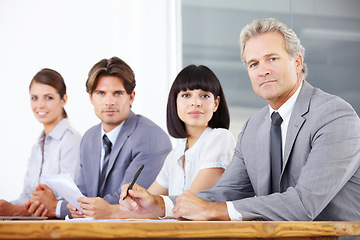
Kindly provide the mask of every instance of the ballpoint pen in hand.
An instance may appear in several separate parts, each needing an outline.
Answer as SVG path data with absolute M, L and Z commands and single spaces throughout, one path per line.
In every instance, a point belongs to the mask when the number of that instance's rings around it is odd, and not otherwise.
M 144 167 L 144 165 L 142 165 L 135 174 L 134 177 L 127 190 L 126 196 L 122 198 L 124 199 L 122 200 L 126 200 L 125 199 L 128 195 L 129 190 L 131 190 L 136 181 Z

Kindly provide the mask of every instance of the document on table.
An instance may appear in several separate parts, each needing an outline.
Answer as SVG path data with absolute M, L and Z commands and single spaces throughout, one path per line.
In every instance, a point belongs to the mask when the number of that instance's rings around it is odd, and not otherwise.
M 83 195 L 76 185 L 72 178 L 71 178 L 70 174 L 57 174 L 55 175 L 46 175 L 42 176 L 40 182 L 44 184 L 48 185 L 49 188 L 54 191 L 60 196 L 61 196 L 66 200 L 73 206 L 77 208 L 79 210 L 81 210 L 79 201 L 77 203 L 77 199 Z
M 182 221 L 178 219 L 173 218 L 175 219 L 102 219 L 84 218 L 76 218 L 70 219 L 67 215 L 65 218 L 65 221 L 72 221 L 83 222 L 94 221 L 111 222 L 131 221 Z

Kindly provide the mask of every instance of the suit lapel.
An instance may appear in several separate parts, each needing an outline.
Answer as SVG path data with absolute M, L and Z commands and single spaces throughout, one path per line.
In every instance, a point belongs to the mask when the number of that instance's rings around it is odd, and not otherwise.
M 125 121 L 117 137 L 117 138 L 110 155 L 109 162 L 104 182 L 105 184 L 110 171 L 111 171 L 119 154 L 120 154 L 121 149 L 125 143 L 128 138 L 134 130 L 136 126 L 136 123 L 137 119 L 135 114 L 131 111 L 128 117 Z M 104 187 L 104 183 L 102 187 L 103 189 Z
M 285 168 L 295 141 L 299 131 L 306 120 L 304 116 L 308 111 L 312 94 L 314 88 L 308 83 L 304 80 L 303 85 L 295 104 L 291 115 L 288 127 L 285 146 L 284 157 L 284 162 L 283 169 Z
M 269 168 L 271 170 L 270 157 L 270 146 L 269 142 L 270 136 L 270 121 L 268 113 L 269 111 L 267 107 L 264 116 L 262 125 L 261 124 L 257 133 L 257 149 L 256 158 L 257 162 L 255 167 L 258 169 L 257 174 L 257 180 L 258 184 L 257 191 L 257 195 L 261 196 L 264 195 L 268 195 L 270 192 L 270 185 L 271 181 Z
M 85 170 L 89 173 L 86 174 L 87 178 L 86 180 L 85 178 L 85 184 L 89 186 L 88 187 L 89 196 L 98 196 L 99 175 L 100 171 L 100 167 L 99 158 L 101 161 L 101 148 L 102 150 L 101 143 L 102 145 L 101 138 L 101 124 L 99 124 L 96 130 L 96 134 L 92 137 L 94 137 L 94 141 L 89 141 L 89 144 L 91 144 L 88 149 L 89 149 L 89 153 L 87 156 L 87 162 L 89 167 Z

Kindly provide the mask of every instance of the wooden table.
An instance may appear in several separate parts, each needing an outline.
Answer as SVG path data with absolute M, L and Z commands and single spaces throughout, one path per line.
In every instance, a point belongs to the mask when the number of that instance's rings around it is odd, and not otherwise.
M 189 239 L 253 239 L 261 238 L 272 239 L 314 239 L 318 240 L 323 239 L 339 239 L 339 236 L 360 236 L 360 222 L 264 222 L 258 221 L 248 222 L 194 221 L 93 221 L 83 222 L 52 220 L 46 221 L 0 221 L 0 239 L 99 239 L 103 238 L 114 239 L 172 239 L 176 238 Z

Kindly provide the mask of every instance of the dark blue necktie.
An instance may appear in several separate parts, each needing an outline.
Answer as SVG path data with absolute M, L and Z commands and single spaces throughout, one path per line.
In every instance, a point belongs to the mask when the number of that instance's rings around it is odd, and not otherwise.
M 99 184 L 99 196 L 102 197 L 103 193 L 102 194 L 103 190 L 102 186 L 105 179 L 106 174 L 110 156 L 112 145 L 111 141 L 108 138 L 106 134 L 104 134 L 103 137 L 103 141 L 105 152 L 104 157 L 102 170 L 100 175 Z
M 280 178 L 282 167 L 282 141 L 281 128 L 281 124 L 283 120 L 279 114 L 278 112 L 273 112 L 271 116 L 272 121 L 271 125 L 270 134 L 270 143 L 271 149 L 270 147 L 271 161 L 271 180 L 272 192 L 280 192 Z

